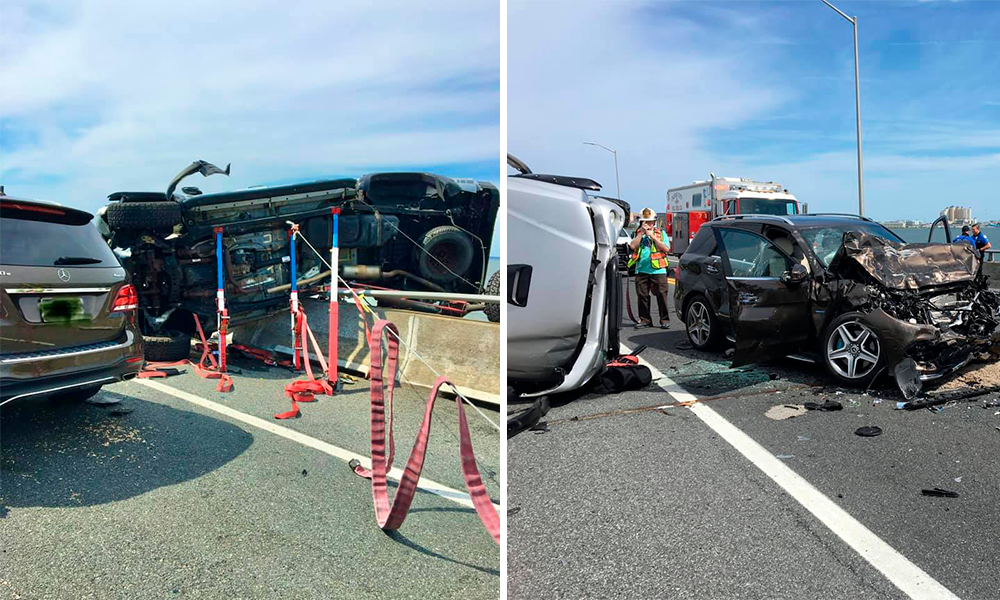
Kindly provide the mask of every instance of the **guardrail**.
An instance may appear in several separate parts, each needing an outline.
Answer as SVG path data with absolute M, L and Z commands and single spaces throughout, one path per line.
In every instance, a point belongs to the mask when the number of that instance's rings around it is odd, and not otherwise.
M 981 252 L 983 256 L 983 260 L 987 262 L 994 262 L 996 254 L 1000 253 L 1000 250 L 985 250 Z

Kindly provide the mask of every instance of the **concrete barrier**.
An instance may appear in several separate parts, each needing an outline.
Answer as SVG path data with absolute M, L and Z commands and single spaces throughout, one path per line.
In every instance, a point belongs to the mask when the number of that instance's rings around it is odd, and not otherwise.
M 1000 261 L 987 261 L 983 263 L 983 272 L 991 278 L 989 283 L 991 288 L 1000 288 Z
M 501 344 L 505 343 L 505 329 L 498 323 L 455 318 L 411 311 L 375 307 L 380 318 L 389 320 L 397 326 L 400 338 L 406 343 L 400 345 L 400 373 L 403 381 L 429 390 L 436 378 L 435 374 L 413 354 L 419 354 L 438 372 L 452 380 L 464 396 L 500 405 L 504 378 L 501 374 Z M 340 368 L 367 374 L 369 366 L 369 351 L 364 325 L 354 304 L 340 303 L 339 315 L 338 350 Z M 290 317 L 287 312 L 264 321 L 233 329 L 233 342 L 268 348 L 275 345 L 291 347 Z M 302 301 L 309 325 L 326 356 L 329 323 L 327 302 L 306 299 Z

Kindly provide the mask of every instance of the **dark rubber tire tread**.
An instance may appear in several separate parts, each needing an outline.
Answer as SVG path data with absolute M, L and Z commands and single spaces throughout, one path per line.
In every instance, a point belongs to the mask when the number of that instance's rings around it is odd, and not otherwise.
M 191 350 L 191 335 L 180 332 L 169 332 L 169 336 L 157 336 L 145 335 L 143 339 L 143 351 L 145 360 L 155 362 L 171 362 L 189 358 Z
M 164 201 L 160 202 L 119 202 L 110 204 L 104 216 L 111 230 L 170 230 L 176 225 L 181 223 L 182 218 L 180 205 L 173 201 Z
M 490 277 L 487 287 L 486 294 L 488 295 L 499 296 L 501 284 L 499 270 Z M 500 304 L 487 303 L 484 310 L 490 322 L 499 323 L 501 318 L 500 311 Z

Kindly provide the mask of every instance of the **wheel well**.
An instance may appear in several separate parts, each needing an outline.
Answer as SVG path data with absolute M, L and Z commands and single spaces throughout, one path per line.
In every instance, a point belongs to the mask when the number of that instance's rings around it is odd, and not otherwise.
M 198 332 L 191 312 L 185 309 L 178 308 L 171 315 L 164 324 L 162 330 L 168 330 L 179 331 L 193 336 Z

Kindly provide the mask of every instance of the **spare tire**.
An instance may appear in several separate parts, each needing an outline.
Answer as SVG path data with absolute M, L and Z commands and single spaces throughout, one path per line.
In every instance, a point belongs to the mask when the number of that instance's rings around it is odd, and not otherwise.
M 143 353 L 146 361 L 169 362 L 188 359 L 191 351 L 190 335 L 182 332 L 170 331 L 164 336 L 143 335 Z
M 500 278 L 500 273 L 498 270 L 490 277 L 485 294 L 490 295 L 499 296 L 501 283 Z M 490 322 L 500 322 L 500 304 L 486 303 L 484 310 Z
M 120 201 L 108 205 L 105 217 L 106 222 L 112 230 L 120 229 L 127 230 L 169 230 L 182 221 L 181 208 L 177 201 L 165 201 L 141 202 L 130 202 Z
M 438 226 L 426 232 L 420 239 L 420 247 L 417 252 L 417 257 L 420 273 L 425 278 L 438 283 L 446 283 L 465 275 L 471 265 L 475 253 L 471 238 L 463 231 L 457 227 L 451 226 Z

